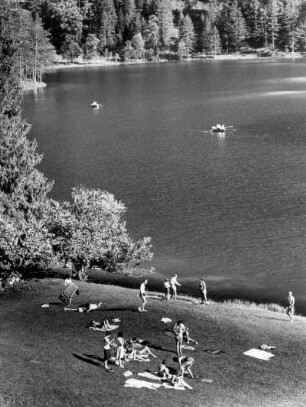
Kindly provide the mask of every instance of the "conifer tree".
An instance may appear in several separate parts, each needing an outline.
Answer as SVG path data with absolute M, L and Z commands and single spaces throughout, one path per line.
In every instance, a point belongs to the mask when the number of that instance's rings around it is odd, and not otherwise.
M 179 29 L 179 39 L 181 43 L 181 49 L 183 49 L 183 43 L 185 47 L 185 56 L 189 59 L 190 55 L 194 48 L 195 38 L 195 34 L 193 24 L 191 19 L 189 15 L 187 14 L 182 20 Z
M 1 52 L 0 65 L 0 102 L 1 106 L 0 117 L 0 271 L 1 277 L 5 278 L 9 270 L 16 269 L 23 271 L 34 261 L 50 258 L 52 251 L 47 230 L 44 226 L 44 219 L 46 215 L 48 206 L 47 193 L 52 189 L 52 184 L 48 182 L 40 171 L 36 168 L 42 157 L 35 152 L 37 144 L 28 140 L 26 137 L 31 127 L 21 118 L 19 78 L 18 73 L 18 40 L 14 24 L 16 14 L 11 8 L 9 2 L 5 0 L 0 7 L 0 48 Z
M 170 43 L 171 36 L 173 32 L 173 15 L 172 10 L 170 6 L 169 1 L 165 0 L 159 0 L 157 4 L 158 4 L 158 9 L 157 13 L 158 17 L 158 23 L 160 35 L 160 40 L 161 44 L 165 47 L 169 47 Z

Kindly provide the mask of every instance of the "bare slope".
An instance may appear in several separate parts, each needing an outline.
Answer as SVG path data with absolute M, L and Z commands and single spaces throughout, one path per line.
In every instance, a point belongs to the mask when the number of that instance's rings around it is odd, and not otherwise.
M 265 310 L 214 303 L 204 306 L 188 301 L 179 300 L 168 303 L 157 298 L 148 299 L 147 313 L 136 312 L 140 302 L 136 291 L 114 286 L 80 283 L 81 295 L 74 298 L 73 306 L 103 300 L 105 307 L 88 314 L 65 311 L 58 301 L 58 295 L 63 285 L 63 281 L 54 279 L 30 283 L 31 289 L 10 297 L 0 297 L 0 316 L 1 320 L 0 337 L 0 407 L 27 406 L 31 407 L 102 406 L 108 407 L 135 406 L 211 406 L 306 406 L 305 382 L 306 378 L 305 353 L 306 319 L 297 316 L 293 324 L 289 322 L 286 315 Z M 176 368 L 177 364 L 171 359 L 176 356 L 174 339 L 165 334 L 166 325 L 160 321 L 162 317 L 168 317 L 175 321 L 182 318 L 190 328 L 192 337 L 200 342 L 195 351 L 186 351 L 186 354 L 194 356 L 196 361 L 193 370 L 197 379 L 186 379 L 193 389 L 181 391 L 163 388 L 156 390 L 124 388 L 125 378 L 122 372 L 130 370 L 135 378 L 138 372 L 155 371 L 161 359 L 166 358 L 171 366 Z M 159 357 L 150 363 L 129 362 L 124 370 L 114 365 L 112 373 L 107 373 L 101 365 L 103 333 L 90 331 L 87 326 L 93 319 L 99 321 L 104 319 L 121 318 L 125 338 L 136 336 L 150 341 L 153 350 Z M 245 351 L 265 343 L 276 346 L 275 355 L 270 361 L 262 361 L 243 355 Z M 218 355 L 207 353 L 207 349 L 224 350 Z M 213 379 L 212 384 L 201 382 L 202 378 Z M 40 308 L 43 303 L 50 303 L 50 308 Z

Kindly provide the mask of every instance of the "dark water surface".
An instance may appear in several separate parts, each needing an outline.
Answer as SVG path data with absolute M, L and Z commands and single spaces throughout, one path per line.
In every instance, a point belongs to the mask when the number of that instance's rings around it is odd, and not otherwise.
M 210 290 L 216 295 L 232 295 L 261 300 L 285 300 L 288 290 L 293 290 L 297 300 L 298 311 L 306 313 L 306 117 L 306 60 L 284 61 L 208 61 L 124 67 L 75 69 L 48 74 L 46 78 L 48 87 L 36 95 L 29 93 L 24 95 L 25 118 L 33 125 L 30 135 L 38 140 L 39 151 L 45 153 L 41 168 L 49 178 L 56 180 L 52 196 L 58 199 L 69 199 L 71 187 L 81 184 L 108 190 L 126 204 L 128 228 L 135 238 L 147 235 L 152 236 L 155 254 L 153 264 L 158 272 L 164 276 L 176 272 L 183 283 L 196 289 L 198 275 L 205 275 Z M 216 121 L 235 126 L 223 137 L 206 132 Z M 103 109 L 93 111 L 89 105 L 94 99 L 103 104 Z

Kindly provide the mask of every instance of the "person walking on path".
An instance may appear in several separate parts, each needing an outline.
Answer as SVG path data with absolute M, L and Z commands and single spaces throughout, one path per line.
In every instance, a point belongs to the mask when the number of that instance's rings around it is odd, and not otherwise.
M 146 287 L 148 280 L 146 280 L 142 282 L 140 286 L 140 291 L 139 295 L 142 301 L 142 305 L 138 308 L 139 312 L 146 312 L 145 307 L 147 301 L 146 300 Z
M 289 304 L 287 308 L 286 309 L 286 313 L 289 317 L 291 322 L 293 322 L 294 310 L 295 303 L 295 299 L 293 295 L 292 291 L 289 291 L 288 296 L 288 304 Z
M 207 289 L 206 284 L 203 277 L 201 277 L 199 283 L 200 294 L 201 300 L 201 304 L 208 304 L 207 297 Z
M 165 293 L 164 299 L 166 299 L 168 301 L 170 298 L 170 280 L 168 279 L 166 279 L 164 283 Z
M 177 354 L 178 356 L 182 356 L 182 350 L 183 338 L 186 331 L 186 328 L 182 320 L 178 320 L 176 324 L 174 325 L 173 330 L 175 336 L 176 344 L 176 348 Z
M 104 364 L 105 368 L 108 372 L 111 371 L 111 370 L 108 365 L 109 360 L 110 362 L 111 357 L 110 346 L 114 341 L 114 339 L 110 340 L 110 332 L 106 331 L 104 339 L 104 347 L 103 345 L 104 353 Z
M 170 282 L 170 284 L 172 292 L 171 298 L 175 300 L 177 299 L 177 290 L 176 286 L 181 286 L 181 285 L 177 280 L 177 274 L 175 274 L 175 275 L 171 277 Z

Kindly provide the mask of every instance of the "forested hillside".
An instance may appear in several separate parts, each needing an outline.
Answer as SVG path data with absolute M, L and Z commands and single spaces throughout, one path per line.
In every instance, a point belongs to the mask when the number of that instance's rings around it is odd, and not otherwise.
M 239 51 L 252 52 L 252 48 L 261 48 L 291 52 L 304 50 L 306 41 L 306 0 L 300 0 L 83 0 L 11 0 L 11 4 L 15 11 L 16 38 L 20 47 L 20 75 L 24 77 L 32 77 L 39 80 L 42 68 L 54 57 L 54 50 L 65 59 L 72 61 L 79 57 L 90 60 L 95 57 L 103 57 L 119 60 L 144 59 L 155 60 L 160 57 L 169 58 L 187 58 L 196 53 L 205 54 L 231 53 Z

